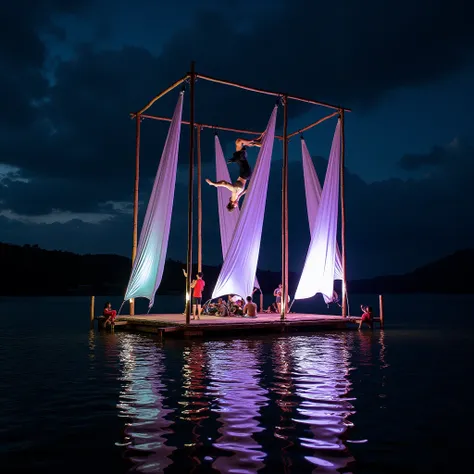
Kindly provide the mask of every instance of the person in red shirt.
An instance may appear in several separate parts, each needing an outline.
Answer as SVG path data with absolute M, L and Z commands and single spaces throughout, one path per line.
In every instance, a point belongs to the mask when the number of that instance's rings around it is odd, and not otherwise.
M 369 326 L 371 330 L 373 327 L 373 318 L 372 307 L 368 306 L 361 305 L 361 309 L 363 313 L 360 321 L 359 328 L 360 330 L 361 328 L 363 323 L 366 322 Z
M 200 320 L 200 316 L 202 308 L 202 292 L 205 286 L 205 281 L 203 280 L 203 276 L 202 272 L 198 272 L 196 276 L 197 279 L 192 281 L 191 286 L 193 290 L 193 305 L 192 307 L 193 311 L 193 315 L 192 320 L 196 319 Z M 195 314 L 197 310 L 197 315 Z
M 117 311 L 112 309 L 112 306 L 110 302 L 106 302 L 104 308 L 103 312 L 103 316 L 107 318 L 105 321 L 104 325 L 110 324 L 114 324 L 117 313 Z

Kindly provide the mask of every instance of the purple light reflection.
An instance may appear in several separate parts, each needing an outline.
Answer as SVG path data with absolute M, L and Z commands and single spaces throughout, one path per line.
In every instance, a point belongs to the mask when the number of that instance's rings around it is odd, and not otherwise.
M 348 395 L 351 385 L 348 379 L 349 369 L 349 354 L 344 339 L 322 336 L 296 337 L 291 339 L 291 345 L 294 363 L 293 379 L 296 393 L 301 400 L 297 409 L 299 416 L 294 422 L 305 425 L 313 436 L 299 438 L 302 446 L 311 450 L 313 454 L 305 456 L 306 460 L 315 466 L 314 472 L 336 473 L 354 461 L 343 441 L 343 436 L 352 423 L 346 419 L 354 412 L 354 408 Z
M 180 402 L 182 407 L 180 411 L 180 418 L 190 421 L 197 422 L 200 420 L 208 418 L 209 414 L 209 403 L 203 399 L 202 395 L 205 391 L 206 387 L 203 382 L 205 369 L 207 363 L 206 359 L 205 348 L 202 343 L 197 343 L 185 349 L 183 354 L 184 362 L 182 371 L 184 380 L 183 386 L 184 390 L 183 396 L 184 400 Z
M 217 458 L 212 467 L 223 473 L 239 472 L 246 473 L 256 472 L 264 467 L 263 461 L 265 457 L 261 447 L 252 436 L 264 430 L 257 419 L 260 415 L 259 411 L 261 407 L 266 405 L 268 401 L 266 390 L 260 387 L 259 380 L 261 373 L 256 351 L 260 346 L 256 345 L 252 348 L 252 342 L 240 341 L 229 343 L 219 343 L 209 346 L 209 362 L 212 381 L 209 388 L 217 404 L 216 412 L 220 415 L 218 419 L 222 426 L 218 431 L 221 435 L 214 444 L 216 448 L 224 450 L 232 454 L 230 457 L 225 455 Z
M 133 336 L 126 335 L 121 342 L 120 358 L 122 365 L 122 375 L 121 379 L 124 383 L 120 394 L 118 407 L 120 411 L 119 416 L 131 419 L 125 429 L 125 440 L 126 450 L 125 455 L 135 464 L 134 469 L 138 472 L 161 472 L 173 462 L 169 456 L 176 449 L 166 445 L 166 439 L 164 435 L 170 433 L 169 427 L 173 424 L 165 418 L 172 410 L 163 408 L 163 397 L 162 393 L 165 388 L 162 378 L 164 372 L 163 361 L 163 353 L 152 342 L 148 343 L 134 341 Z

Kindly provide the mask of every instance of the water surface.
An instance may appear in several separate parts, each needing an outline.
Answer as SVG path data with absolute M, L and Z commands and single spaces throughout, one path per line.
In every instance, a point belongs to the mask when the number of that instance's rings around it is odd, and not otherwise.
M 473 438 L 470 426 L 471 388 L 473 380 L 473 297 L 421 296 L 386 296 L 386 331 L 328 332 L 183 341 L 159 341 L 151 337 L 120 332 L 100 333 L 88 330 L 88 298 L 0 298 L 0 472 L 59 472 L 272 473 L 386 473 L 471 472 L 470 454 Z M 162 298 L 161 303 L 172 311 L 181 306 L 180 299 Z M 355 297 L 352 305 L 369 302 L 372 297 Z

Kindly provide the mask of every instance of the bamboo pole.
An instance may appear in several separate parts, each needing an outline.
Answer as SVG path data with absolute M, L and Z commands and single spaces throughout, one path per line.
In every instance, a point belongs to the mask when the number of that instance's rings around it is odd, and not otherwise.
M 95 312 L 95 296 L 91 296 L 90 307 L 90 328 L 92 329 L 94 328 Z
M 133 266 L 136 257 L 138 240 L 138 218 L 139 196 L 139 187 L 140 153 L 140 127 L 141 117 L 138 113 L 135 118 L 136 122 L 136 133 L 135 168 L 134 196 L 133 215 L 133 225 L 132 248 L 132 256 L 131 254 L 132 266 Z M 130 315 L 135 315 L 135 302 L 134 298 L 130 300 Z
M 337 111 L 314 122 L 305 127 L 294 132 L 288 135 L 288 139 L 290 139 L 295 136 L 302 133 L 322 123 L 327 120 L 332 118 L 335 116 L 339 115 L 339 111 Z
M 195 77 L 212 82 L 230 86 L 238 88 L 245 90 L 267 95 L 276 96 L 282 96 L 282 93 L 270 91 L 258 88 L 248 86 L 233 82 L 215 78 L 210 76 L 198 74 Z M 333 105 L 328 103 L 304 98 L 297 96 L 285 95 L 286 98 L 302 102 L 334 109 L 337 110 L 342 110 L 350 112 L 350 109 L 341 108 L 340 106 Z
M 263 312 L 264 310 L 263 303 L 263 294 L 261 290 L 260 291 L 260 312 L 264 313 Z
M 212 125 L 197 123 L 195 121 L 195 126 L 204 129 L 210 129 L 224 131 L 253 135 L 258 136 L 262 135 L 262 132 L 258 132 L 246 130 L 231 128 Z M 173 120 L 167 117 L 157 116 L 144 114 L 140 117 L 144 118 L 161 121 L 171 122 Z M 275 135 L 275 139 L 276 138 L 280 140 L 284 140 L 282 136 Z M 182 121 L 181 123 L 187 125 L 191 123 L 187 121 Z M 129 114 L 133 118 L 136 114 Z
M 383 295 L 379 295 L 379 312 L 380 324 L 381 328 L 384 328 L 384 312 L 383 299 Z
M 192 60 L 191 67 L 191 71 L 189 75 L 190 79 L 190 139 L 189 162 L 188 202 L 188 237 L 187 260 L 186 294 L 186 324 L 190 324 L 191 304 L 191 290 L 193 243 L 193 190 L 194 168 L 194 127 L 195 129 L 194 116 L 195 88 L 195 81 L 196 77 L 195 72 L 195 62 Z
M 342 316 L 347 318 L 347 300 L 346 255 L 346 226 L 345 203 L 345 144 L 344 114 L 344 109 L 340 109 L 341 131 L 341 148 L 340 155 L 341 153 L 340 165 L 340 189 L 341 211 L 341 240 L 342 268 L 343 272 L 342 291 Z
M 283 321 L 287 312 L 288 294 L 288 136 L 287 132 L 288 124 L 288 96 L 285 95 L 283 99 L 284 112 L 283 123 L 283 152 L 282 175 L 282 284 L 281 307 L 281 320 Z
M 198 256 L 198 272 L 202 272 L 202 192 L 201 159 L 201 143 L 200 139 L 201 133 L 201 129 L 199 125 L 197 128 L 197 175 L 198 197 Z
M 164 90 L 156 96 L 144 107 L 138 112 L 133 116 L 140 115 L 147 110 L 158 100 L 174 89 L 188 79 L 189 75 L 190 74 L 186 74 L 185 76 L 174 83 L 166 89 Z

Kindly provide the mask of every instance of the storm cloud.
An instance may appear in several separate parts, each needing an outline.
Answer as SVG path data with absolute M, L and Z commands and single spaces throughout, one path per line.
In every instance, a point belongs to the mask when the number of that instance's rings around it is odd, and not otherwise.
M 334 3 L 299 0 L 272 2 L 271 13 L 266 1 L 252 10 L 249 2 L 204 2 L 199 5 L 185 1 L 186 15 L 164 39 L 150 25 L 147 37 L 131 43 L 127 31 L 117 32 L 116 24 L 126 24 L 127 15 L 142 19 L 147 26 L 159 14 L 157 2 L 146 1 L 134 12 L 128 2 L 45 1 L 39 9 L 33 1 L 24 0 L 4 5 L 0 17 L 0 101 L 0 163 L 14 167 L 15 172 L 5 172 L 0 184 L 0 210 L 3 214 L 0 239 L 15 242 L 28 242 L 86 252 L 103 251 L 111 234 L 117 236 L 108 251 L 128 254 L 130 216 L 112 202 L 129 203 L 133 197 L 134 127 L 129 115 L 188 70 L 191 59 L 197 60 L 197 71 L 251 85 L 342 104 L 365 114 L 392 91 L 437 81 L 473 63 L 474 37 L 472 26 L 474 6 L 458 0 L 428 0 L 388 2 L 369 1 L 359 4 L 349 0 Z M 402 271 L 401 258 L 424 260 L 466 244 L 473 230 L 459 230 L 468 201 L 460 195 L 468 190 L 472 147 L 462 142 L 448 148 L 439 142 L 429 154 L 409 153 L 401 158 L 399 168 L 409 172 L 432 167 L 423 176 L 417 175 L 411 180 L 394 179 L 368 184 L 354 175 L 348 181 L 349 245 L 354 256 L 358 274 L 387 270 Z M 263 131 L 275 99 L 198 81 L 197 121 Z M 142 124 L 141 170 L 141 202 L 146 203 L 167 129 L 167 125 L 145 120 Z M 186 227 L 184 187 L 179 183 L 176 200 L 171 256 L 180 257 L 181 233 Z M 107 217 L 94 224 L 78 219 L 62 224 L 35 223 L 35 218 L 53 213 L 70 213 L 72 220 L 75 215 L 103 214 Z M 278 180 L 276 176 L 267 208 L 266 229 L 278 226 Z M 158 115 L 171 115 L 177 96 L 176 90 L 149 110 Z M 71 32 L 74 26 L 89 21 L 93 41 L 73 41 Z M 186 128 L 182 140 L 179 177 L 185 180 L 188 141 Z M 207 171 L 212 172 L 212 140 L 203 140 L 203 158 Z M 217 242 L 217 219 L 207 220 L 205 232 L 208 242 Z M 304 105 L 291 102 L 290 119 L 295 119 L 310 110 Z M 299 157 L 292 156 L 291 186 L 298 187 Z M 209 216 L 215 211 L 215 195 L 207 187 L 204 191 Z M 295 262 L 304 258 L 305 245 L 294 242 Z M 272 262 L 280 244 L 266 246 L 271 253 L 262 262 Z M 293 216 L 291 225 L 304 227 L 305 213 Z M 425 251 L 415 250 L 424 235 L 431 235 Z M 441 218 L 442 213 L 456 216 L 447 226 Z M 215 251 L 206 258 L 219 261 Z M 223 133 L 224 144 L 233 139 Z M 110 8 L 109 17 L 100 13 Z M 381 263 L 380 254 L 389 256 Z M 278 164 L 272 174 L 278 176 Z M 185 107 L 184 120 L 190 113 Z M 314 111 L 316 117 L 325 111 Z

